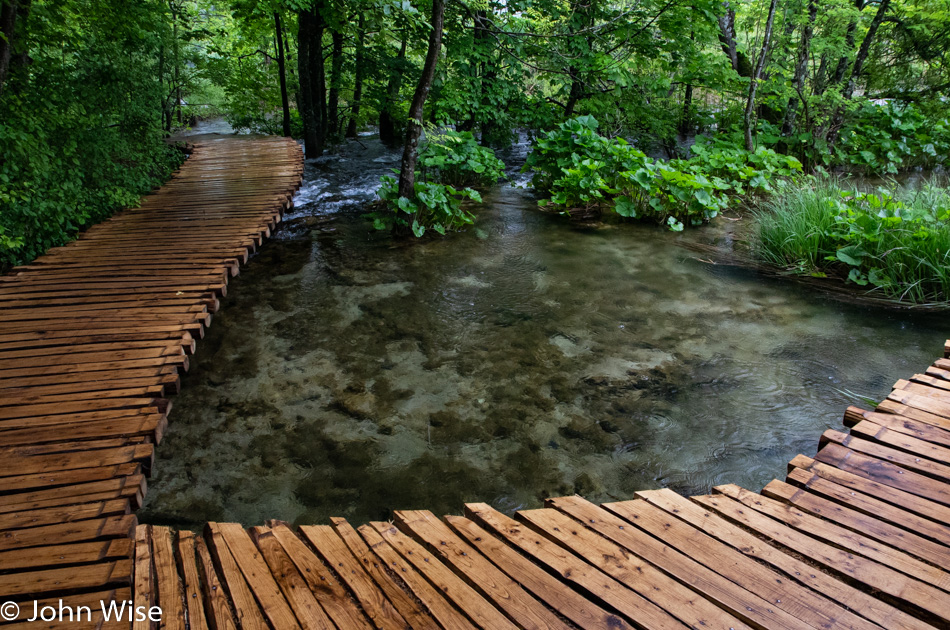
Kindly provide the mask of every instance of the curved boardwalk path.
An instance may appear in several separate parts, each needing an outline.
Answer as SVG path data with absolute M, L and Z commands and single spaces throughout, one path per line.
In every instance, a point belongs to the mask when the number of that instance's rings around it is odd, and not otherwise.
M 848 431 L 826 431 L 816 457 L 796 456 L 784 481 L 774 480 L 759 494 L 732 485 L 717 487 L 712 495 L 685 498 L 664 489 L 639 493 L 631 500 L 598 506 L 576 496 L 551 499 L 545 509 L 523 510 L 512 519 L 483 504 L 465 505 L 466 516 L 439 517 L 424 511 L 397 512 L 394 522 L 353 526 L 343 520 L 295 529 L 278 521 L 248 530 L 236 523 L 209 523 L 202 535 L 135 523 L 153 450 L 166 424 L 168 405 L 162 395 L 177 388 L 178 377 L 234 272 L 279 220 L 300 180 L 300 151 L 294 143 L 275 139 L 224 139 L 202 144 L 174 179 L 135 210 L 124 213 L 0 281 L 0 601 L 19 601 L 22 616 L 0 628 L 57 628 L 291 629 L 300 628 L 686 628 L 920 629 L 950 628 L 950 359 L 940 359 L 923 373 L 901 381 L 873 413 L 852 407 L 844 414 Z M 137 620 L 104 621 L 98 600 L 162 607 L 161 623 Z M 25 622 L 38 598 L 41 605 L 89 606 L 90 621 Z

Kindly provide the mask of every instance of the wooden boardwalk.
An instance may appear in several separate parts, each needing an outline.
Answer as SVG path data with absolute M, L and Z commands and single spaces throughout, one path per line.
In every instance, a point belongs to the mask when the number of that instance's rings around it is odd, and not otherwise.
M 286 141 L 228 139 L 200 146 L 175 179 L 136 210 L 124 213 L 0 282 L 0 564 L 0 600 L 21 603 L 20 617 L 0 628 L 138 628 L 291 630 L 297 628 L 689 628 L 917 629 L 950 627 L 950 358 L 938 359 L 926 372 L 901 381 L 874 412 L 849 407 L 845 414 L 846 430 L 825 432 L 817 456 L 793 458 L 785 481 L 773 480 L 759 494 L 729 484 L 707 496 L 683 497 L 664 489 L 639 493 L 631 500 L 597 506 L 579 497 L 552 498 L 544 509 L 523 510 L 511 518 L 484 504 L 465 505 L 465 516 L 439 516 L 423 511 L 397 512 L 394 521 L 353 526 L 344 520 L 296 528 L 274 521 L 249 530 L 235 523 L 209 523 L 202 534 L 137 524 L 133 513 L 143 497 L 152 452 L 167 422 L 168 406 L 162 395 L 177 388 L 177 377 L 239 264 L 277 222 L 300 178 L 300 149 Z M 162 608 L 162 623 L 103 620 L 99 599 Z M 36 599 L 42 605 L 88 606 L 92 622 L 27 622 Z

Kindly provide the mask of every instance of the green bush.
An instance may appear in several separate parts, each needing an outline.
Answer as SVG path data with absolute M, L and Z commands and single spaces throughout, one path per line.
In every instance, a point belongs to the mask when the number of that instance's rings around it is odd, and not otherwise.
M 380 209 L 368 214 L 377 230 L 386 230 L 398 233 L 411 233 L 420 238 L 429 229 L 443 235 L 448 231 L 458 229 L 474 223 L 474 215 L 462 207 L 462 200 L 467 199 L 480 203 L 482 199 L 478 192 L 469 188 L 457 189 L 450 185 L 417 181 L 414 186 L 414 200 L 398 196 L 398 181 L 394 177 L 384 176 L 381 181 L 381 186 L 377 193 L 382 202 Z
M 479 145 L 472 132 L 458 132 L 448 129 L 439 131 L 434 129 L 428 129 L 426 135 L 426 139 L 419 152 L 419 164 L 421 168 L 421 176 L 424 181 L 432 181 L 457 187 L 470 186 L 489 186 L 497 182 L 503 175 L 505 164 L 497 158 L 491 148 Z
M 680 232 L 686 224 L 697 225 L 716 217 L 720 211 L 755 191 L 772 191 L 772 181 L 779 176 L 787 176 L 802 170 L 798 160 L 764 148 L 749 152 L 729 144 L 700 141 L 691 160 L 660 161 L 649 158 L 622 138 L 608 138 L 599 134 L 597 121 L 592 116 L 581 116 L 567 121 L 536 139 L 523 169 L 533 170 L 532 185 L 549 197 L 540 202 L 542 206 L 553 205 L 568 213 L 574 209 L 611 208 L 622 217 L 652 219 Z
M 817 180 L 811 185 L 786 190 L 756 213 L 755 254 L 764 261 L 793 272 L 821 277 L 835 275 L 861 286 L 867 286 L 891 298 L 918 304 L 950 301 L 950 191 L 930 183 L 916 190 L 891 188 L 868 192 L 851 191 L 830 180 Z
M 929 168 L 947 164 L 950 159 L 950 123 L 946 120 L 931 121 L 912 105 L 888 103 L 879 106 L 867 101 L 856 111 L 853 122 L 842 130 L 837 156 L 841 163 L 862 168 L 868 172 L 896 174 L 900 170 L 917 166 Z
M 425 145 L 420 149 L 419 160 L 421 171 L 417 171 L 413 199 L 398 196 L 398 181 L 390 176 L 384 176 L 377 194 L 381 201 L 380 207 L 368 215 L 376 229 L 413 234 L 419 238 L 429 229 L 443 235 L 448 231 L 460 229 L 474 222 L 474 215 L 461 206 L 464 200 L 482 203 L 481 195 L 474 189 L 462 186 L 492 185 L 503 175 L 504 163 L 496 157 L 492 149 L 478 145 L 471 132 L 439 131 L 429 127 Z

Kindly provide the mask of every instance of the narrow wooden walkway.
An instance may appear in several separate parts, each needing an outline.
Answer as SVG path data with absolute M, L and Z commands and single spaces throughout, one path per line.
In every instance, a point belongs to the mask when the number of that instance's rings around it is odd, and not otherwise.
M 759 494 L 729 484 L 707 496 L 683 497 L 665 490 L 638 493 L 632 500 L 598 506 L 576 496 L 551 499 L 545 509 L 520 511 L 512 519 L 483 504 L 465 505 L 465 516 L 438 516 L 424 511 L 398 512 L 394 521 L 354 526 L 343 520 L 295 529 L 279 521 L 248 529 L 233 523 L 209 523 L 202 535 L 137 524 L 133 514 L 143 495 L 152 451 L 168 420 L 164 392 L 176 390 L 178 377 L 237 266 L 277 222 L 301 176 L 299 149 L 283 140 L 229 140 L 200 146 L 175 179 L 144 203 L 0 282 L 0 600 L 20 603 L 20 616 L 0 628 L 139 628 L 288 630 L 298 628 L 689 628 L 917 629 L 950 627 L 950 358 L 939 359 L 926 372 L 901 381 L 874 412 L 849 407 L 845 414 L 846 430 L 825 432 L 817 456 L 792 459 L 785 481 L 773 480 Z M 161 607 L 162 623 L 122 620 L 104 621 L 98 600 Z M 43 605 L 88 606 L 92 621 L 27 622 L 36 599 Z
M 31 603 L 34 598 L 96 603 L 102 598 L 124 600 L 131 597 L 134 558 L 135 510 L 141 505 L 154 449 L 166 427 L 169 405 L 164 395 L 178 391 L 179 372 L 188 368 L 188 357 L 217 309 L 229 279 L 282 218 L 302 177 L 302 155 L 297 143 L 284 139 L 226 139 L 200 143 L 180 170 L 164 187 L 143 199 L 141 207 L 123 212 L 85 232 L 78 240 L 0 278 L 0 605 L 7 599 Z

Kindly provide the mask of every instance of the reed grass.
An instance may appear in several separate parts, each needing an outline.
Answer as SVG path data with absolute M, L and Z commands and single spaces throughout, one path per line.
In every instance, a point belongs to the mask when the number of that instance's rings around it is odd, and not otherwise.
M 753 249 L 757 257 L 767 263 L 795 273 L 839 277 L 901 302 L 913 304 L 950 304 L 950 191 L 933 180 L 916 187 L 903 187 L 893 184 L 869 193 L 851 190 L 835 179 L 819 179 L 800 183 L 774 196 L 754 213 L 755 225 Z

